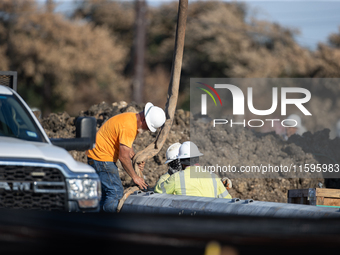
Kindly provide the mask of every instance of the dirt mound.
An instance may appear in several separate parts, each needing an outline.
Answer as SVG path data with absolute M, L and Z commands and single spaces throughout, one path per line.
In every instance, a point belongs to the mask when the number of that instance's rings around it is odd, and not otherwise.
M 196 120 L 191 122 L 191 140 L 195 142 L 204 153 L 204 157 L 200 160 L 201 165 L 210 166 L 235 166 L 238 171 L 243 166 L 297 166 L 315 166 L 318 164 L 334 165 L 340 163 L 340 138 L 329 140 L 329 130 L 325 129 L 314 134 L 307 132 L 302 137 L 297 135 L 291 136 L 287 142 L 273 132 L 269 133 L 258 133 L 246 128 L 240 127 L 232 127 L 225 125 L 218 125 L 212 131 L 210 123 L 202 123 Z M 243 199 L 248 198 L 259 200 L 279 202 L 287 202 L 287 191 L 290 189 L 318 187 L 319 182 L 329 188 L 336 188 L 340 187 L 336 179 L 323 179 L 323 173 L 310 172 L 306 173 L 303 168 L 301 173 L 298 167 L 296 173 L 264 173 L 259 172 L 253 173 L 222 173 L 233 180 L 233 186 L 232 195 Z M 195 137 L 194 134 L 200 134 Z
M 182 110 L 177 110 L 172 128 L 164 145 L 159 154 L 146 162 L 144 173 L 145 178 L 150 187 L 154 186 L 160 176 L 167 171 L 167 167 L 164 163 L 166 150 L 172 143 L 190 140 L 190 131 L 198 129 L 202 137 L 195 142 L 205 154 L 201 159 L 201 164 L 212 165 L 221 160 L 238 168 L 245 165 L 258 165 L 262 164 L 283 165 L 293 164 L 297 165 L 306 164 L 334 164 L 340 161 L 340 138 L 329 140 L 329 130 L 325 129 L 312 135 L 309 131 L 302 137 L 295 135 L 285 141 L 274 133 L 258 133 L 245 128 L 218 127 L 212 132 L 207 133 L 206 126 L 211 124 L 190 118 L 190 113 Z M 230 192 L 232 196 L 246 199 L 251 198 L 257 200 L 280 202 L 287 202 L 287 190 L 298 188 L 310 188 L 317 187 L 319 181 L 329 187 L 335 188 L 340 187 L 336 179 L 308 178 L 288 178 L 284 174 L 269 178 L 248 175 L 244 177 L 229 175 L 233 181 L 233 188 Z M 97 131 L 107 119 L 117 114 L 125 112 L 138 112 L 143 110 L 144 105 L 130 104 L 123 102 L 110 104 L 104 102 L 93 106 L 87 111 L 81 112 L 79 116 L 94 116 L 97 120 Z M 66 112 L 58 114 L 52 114 L 40 121 L 49 137 L 75 137 L 75 117 L 70 117 Z M 133 145 L 135 152 L 140 151 L 155 140 L 158 133 L 145 132 L 138 135 Z M 118 162 L 119 171 L 124 188 L 133 185 L 132 181 Z M 86 162 L 85 152 L 70 151 L 70 154 L 77 160 Z

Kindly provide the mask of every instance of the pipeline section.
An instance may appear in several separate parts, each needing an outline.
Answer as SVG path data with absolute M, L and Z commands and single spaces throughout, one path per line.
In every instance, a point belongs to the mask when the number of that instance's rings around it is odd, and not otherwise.
M 327 207 L 320 207 L 309 205 L 283 203 L 259 201 L 255 201 L 251 199 L 245 200 L 241 200 L 237 198 L 229 199 L 188 196 L 164 194 L 160 194 L 149 192 L 136 191 L 127 198 L 121 210 L 121 213 L 146 213 L 159 214 L 196 215 L 227 215 L 253 216 L 282 218 L 320 218 L 331 217 L 335 218 L 340 217 L 340 213 L 339 208 Z

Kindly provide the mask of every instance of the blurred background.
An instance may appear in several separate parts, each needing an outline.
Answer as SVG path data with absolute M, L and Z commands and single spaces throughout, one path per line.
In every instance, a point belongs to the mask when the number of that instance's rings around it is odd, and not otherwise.
M 65 111 L 75 117 L 79 112 L 103 101 L 110 103 L 122 101 L 141 103 L 149 101 L 164 108 L 166 101 L 172 62 L 178 1 L 164 1 L 56 0 L 1 0 L 0 5 L 0 70 L 18 71 L 18 91 L 30 106 L 40 108 L 44 117 L 52 112 Z M 189 90 L 190 78 L 198 77 L 273 78 L 335 78 L 340 76 L 340 2 L 316 1 L 271 1 L 260 2 L 254 1 L 241 2 L 219 1 L 189 1 L 189 5 L 182 72 L 178 108 L 189 110 Z M 334 127 L 340 116 L 339 103 L 340 86 L 325 86 L 312 92 L 315 102 L 315 114 Z M 262 94 L 259 87 L 256 96 L 260 102 Z M 336 136 L 336 129 L 331 133 Z

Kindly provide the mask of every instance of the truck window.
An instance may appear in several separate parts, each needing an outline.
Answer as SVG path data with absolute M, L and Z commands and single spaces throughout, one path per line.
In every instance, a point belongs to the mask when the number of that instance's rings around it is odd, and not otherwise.
M 14 95 L 0 95 L 0 136 L 4 136 L 17 138 L 29 141 L 42 142 L 46 142 L 43 136 L 37 126 L 35 122 L 32 118 L 27 111 L 28 111 Z

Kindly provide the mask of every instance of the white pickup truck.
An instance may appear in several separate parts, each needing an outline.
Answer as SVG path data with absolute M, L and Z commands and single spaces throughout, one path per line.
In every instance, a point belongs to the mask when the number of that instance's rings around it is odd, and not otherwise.
M 93 147 L 93 138 L 83 137 L 83 134 L 93 133 L 93 123 L 95 132 L 95 121 L 84 118 L 79 120 L 80 126 L 83 130 L 77 131 L 79 138 L 69 139 L 49 139 L 39 122 L 31 110 L 21 97 L 11 88 L 0 85 L 0 208 L 20 208 L 44 210 L 53 210 L 95 212 L 99 211 L 99 202 L 101 195 L 101 187 L 99 179 L 93 168 L 86 164 L 75 161 L 65 149 L 72 150 L 77 146 L 83 149 Z

